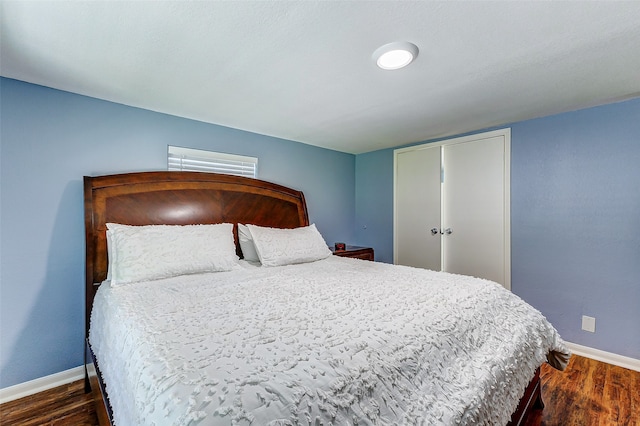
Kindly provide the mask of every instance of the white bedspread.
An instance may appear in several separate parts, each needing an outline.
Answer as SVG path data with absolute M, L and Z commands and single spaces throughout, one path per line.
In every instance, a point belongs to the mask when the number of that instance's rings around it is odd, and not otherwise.
M 90 341 L 105 381 L 117 426 L 150 425 L 370 425 L 506 424 L 536 368 L 546 360 L 549 351 L 570 354 L 556 331 L 539 312 L 499 285 L 469 277 L 332 256 L 314 263 L 268 268 L 245 265 L 240 270 L 180 277 L 113 288 L 102 284 L 95 300 L 91 320 Z

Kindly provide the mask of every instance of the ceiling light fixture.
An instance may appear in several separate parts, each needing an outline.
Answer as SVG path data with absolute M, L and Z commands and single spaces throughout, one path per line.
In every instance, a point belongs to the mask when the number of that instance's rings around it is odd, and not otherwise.
M 418 47 L 412 43 L 406 42 L 393 42 L 382 46 L 375 50 L 373 54 L 373 58 L 377 65 L 379 67 L 385 70 L 394 70 L 402 68 L 410 64 L 418 55 Z

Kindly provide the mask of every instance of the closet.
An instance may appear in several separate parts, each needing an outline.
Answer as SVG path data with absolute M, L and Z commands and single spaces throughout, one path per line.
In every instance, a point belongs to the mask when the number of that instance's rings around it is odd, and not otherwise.
M 394 263 L 485 278 L 495 281 L 510 290 L 510 128 L 394 150 Z

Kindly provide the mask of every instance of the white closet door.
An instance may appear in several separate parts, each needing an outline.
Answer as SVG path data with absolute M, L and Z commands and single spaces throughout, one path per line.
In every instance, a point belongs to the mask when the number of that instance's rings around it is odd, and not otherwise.
M 506 241 L 505 216 L 509 210 L 505 208 L 507 202 L 505 166 L 505 141 L 503 135 L 491 138 L 464 143 L 459 143 L 443 146 L 443 168 L 444 172 L 443 191 L 443 218 L 442 225 L 445 232 L 443 236 L 443 271 L 480 277 L 495 281 L 510 289 L 510 277 L 505 275 L 511 271 L 505 264 L 507 246 Z
M 439 233 L 434 235 L 430 232 L 432 228 L 440 229 L 441 217 L 441 183 L 440 179 L 441 167 L 441 152 L 439 146 L 420 149 L 399 153 L 396 157 L 395 177 L 394 248 L 394 263 L 399 264 L 430 269 L 437 271 L 441 270 L 441 239 Z

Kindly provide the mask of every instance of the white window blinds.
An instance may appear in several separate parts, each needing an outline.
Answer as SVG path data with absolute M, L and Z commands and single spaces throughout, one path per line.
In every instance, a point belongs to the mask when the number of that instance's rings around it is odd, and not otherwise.
M 252 177 L 257 177 L 257 167 L 258 159 L 254 157 L 243 156 L 195 149 L 185 148 L 173 146 L 168 146 L 168 170 L 173 171 L 192 171 L 218 173 Z

